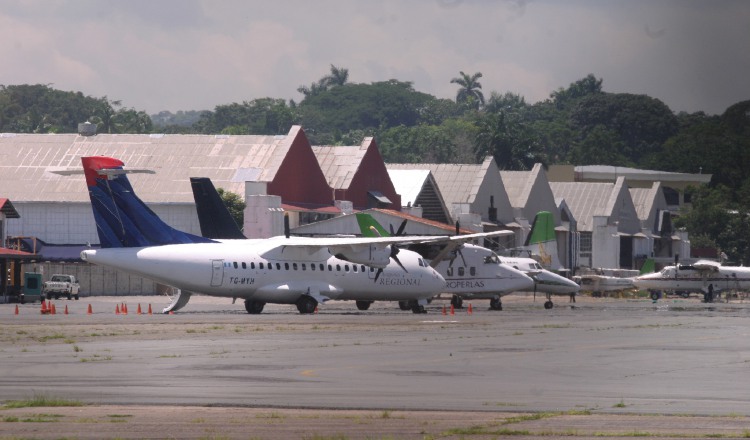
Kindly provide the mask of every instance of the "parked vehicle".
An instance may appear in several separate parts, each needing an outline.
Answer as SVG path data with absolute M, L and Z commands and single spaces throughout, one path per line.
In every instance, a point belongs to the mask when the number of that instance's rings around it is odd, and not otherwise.
M 73 298 L 78 301 L 79 297 L 80 286 L 75 276 L 63 274 L 54 274 L 49 281 L 45 282 L 43 286 L 43 295 L 48 299 L 58 299 L 62 296 L 66 296 L 69 300 Z

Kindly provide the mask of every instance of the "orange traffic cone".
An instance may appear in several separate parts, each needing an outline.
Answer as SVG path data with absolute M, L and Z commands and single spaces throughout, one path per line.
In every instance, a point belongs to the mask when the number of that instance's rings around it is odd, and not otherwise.
M 15 315 L 19 315 L 19 308 L 17 304 L 16 303 L 15 310 Z
M 64 310 L 64 314 L 67 315 L 69 314 L 68 310 L 68 306 L 66 305 Z
M 137 307 L 137 314 L 139 315 L 143 314 L 142 313 L 140 302 Z
M 43 299 L 41 303 L 41 311 L 40 309 L 41 314 L 48 314 L 49 312 L 48 308 L 47 307 L 46 301 Z
M 122 303 L 121 312 L 121 314 L 127 315 L 128 314 L 127 309 L 127 305 L 124 303 Z
M 121 314 L 120 309 L 118 304 L 116 304 L 115 314 L 118 315 L 120 315 Z
M 174 311 L 172 310 L 170 310 L 168 314 L 170 315 L 174 315 Z
M 451 304 L 450 313 L 451 316 L 455 315 L 455 309 L 453 304 Z
M 469 303 L 468 308 L 468 313 L 470 316 L 473 312 L 472 305 L 473 304 Z
M 93 314 L 92 308 L 91 304 L 88 304 L 87 314 L 89 315 Z
M 149 302 L 148 309 L 148 315 L 152 315 L 152 307 L 150 303 Z
M 444 315 L 448 314 L 446 312 L 446 308 L 444 304 L 442 310 L 442 315 L 446 316 Z
M 56 308 L 54 303 L 50 303 L 50 307 L 49 308 L 50 314 L 55 315 L 56 313 Z

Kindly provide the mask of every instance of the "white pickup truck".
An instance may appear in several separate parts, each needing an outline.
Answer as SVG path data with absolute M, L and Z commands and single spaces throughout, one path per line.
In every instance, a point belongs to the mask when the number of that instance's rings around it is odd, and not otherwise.
M 63 295 L 70 299 L 75 298 L 75 301 L 79 299 L 80 286 L 74 275 L 54 274 L 49 281 L 44 282 L 43 285 L 42 296 L 48 299 L 58 299 Z

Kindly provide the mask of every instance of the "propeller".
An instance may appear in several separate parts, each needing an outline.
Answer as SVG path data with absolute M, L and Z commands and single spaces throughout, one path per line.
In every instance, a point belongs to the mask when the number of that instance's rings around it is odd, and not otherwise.
M 395 244 L 390 244 L 390 258 L 394 260 L 407 274 L 409 272 L 405 267 L 400 261 L 398 257 L 399 249 Z M 376 283 L 383 270 L 383 268 L 378 268 L 374 280 Z
M 402 236 L 404 232 L 405 227 L 407 223 L 407 219 L 404 219 L 396 232 L 394 232 L 393 225 L 389 223 L 389 227 L 391 236 Z
M 290 230 L 289 217 L 288 212 L 284 212 L 284 234 L 286 238 L 290 238 Z

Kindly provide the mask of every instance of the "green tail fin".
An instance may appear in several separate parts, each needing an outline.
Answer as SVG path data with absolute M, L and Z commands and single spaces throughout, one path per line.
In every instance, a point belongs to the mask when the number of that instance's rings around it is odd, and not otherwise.
M 541 211 L 536 214 L 532 227 L 532 229 L 526 241 L 525 246 L 532 244 L 542 243 L 556 240 L 554 218 L 551 212 L 545 211 Z
M 356 217 L 363 237 L 387 237 L 391 234 L 385 230 L 370 214 L 362 213 L 355 213 Z
M 644 262 L 640 270 L 640 274 L 642 275 L 651 273 L 655 272 L 655 261 L 651 258 L 647 258 Z

